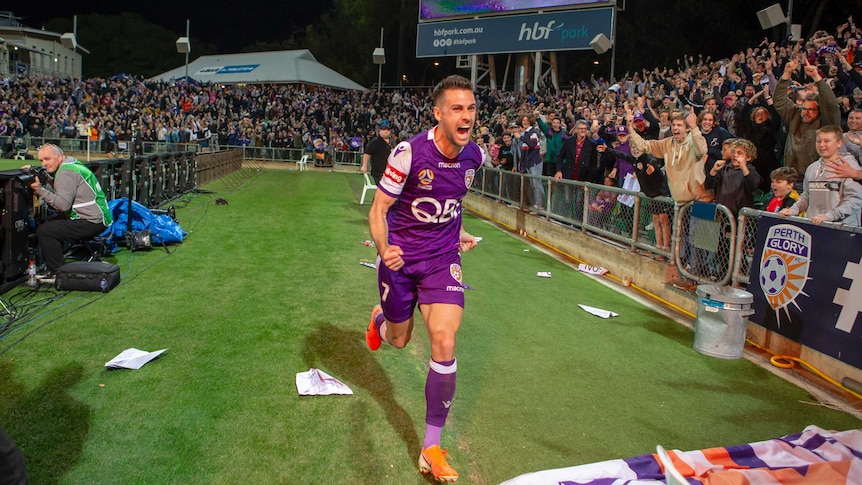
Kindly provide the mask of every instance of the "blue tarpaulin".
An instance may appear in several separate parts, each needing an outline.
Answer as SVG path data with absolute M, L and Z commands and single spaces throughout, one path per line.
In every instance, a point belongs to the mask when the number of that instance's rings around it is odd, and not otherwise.
M 161 214 L 157 215 L 141 204 L 133 201 L 132 206 L 132 226 L 130 230 L 134 233 L 149 230 L 153 244 L 168 245 L 166 244 L 180 243 L 187 234 L 176 221 L 169 216 Z M 121 198 L 108 201 L 108 206 L 112 214 L 113 222 L 99 237 L 108 238 L 115 245 L 117 241 L 123 241 L 128 231 L 128 222 L 129 202 L 127 198 Z

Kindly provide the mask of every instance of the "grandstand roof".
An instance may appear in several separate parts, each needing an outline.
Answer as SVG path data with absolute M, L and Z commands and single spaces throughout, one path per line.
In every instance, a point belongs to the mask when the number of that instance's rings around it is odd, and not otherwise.
M 351 89 L 366 90 L 361 85 L 318 62 L 309 49 L 297 50 L 275 51 L 202 56 L 189 63 L 188 68 L 188 77 L 197 81 L 226 84 L 247 83 L 275 83 L 290 84 L 299 83 L 319 85 L 342 89 Z M 185 77 L 187 69 L 184 65 L 150 78 L 156 81 L 168 81 Z

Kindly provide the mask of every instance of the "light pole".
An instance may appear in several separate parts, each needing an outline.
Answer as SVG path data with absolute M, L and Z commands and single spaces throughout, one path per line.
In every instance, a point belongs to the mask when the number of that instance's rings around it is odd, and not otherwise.
M 190 21 L 191 20 L 187 19 L 186 37 L 179 37 L 176 42 L 177 53 L 185 53 L 185 77 L 187 84 L 189 80 L 188 74 L 189 54 L 191 49 L 189 37 L 190 27 Z
M 372 55 L 374 64 L 378 64 L 378 84 L 377 82 L 378 93 L 380 93 L 382 80 L 382 65 L 385 64 L 385 51 L 383 47 L 383 39 L 384 31 L 381 27 L 380 42 L 380 47 L 374 49 Z

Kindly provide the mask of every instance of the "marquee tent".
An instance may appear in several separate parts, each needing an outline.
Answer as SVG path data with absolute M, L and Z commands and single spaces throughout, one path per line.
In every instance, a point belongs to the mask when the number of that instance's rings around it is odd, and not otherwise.
M 201 56 L 188 64 L 188 77 L 204 83 L 210 82 L 222 84 L 253 83 L 310 84 L 342 89 L 366 90 L 361 85 L 318 62 L 309 49 L 247 53 Z M 165 81 L 178 80 L 186 75 L 186 64 L 153 77 L 153 81 Z

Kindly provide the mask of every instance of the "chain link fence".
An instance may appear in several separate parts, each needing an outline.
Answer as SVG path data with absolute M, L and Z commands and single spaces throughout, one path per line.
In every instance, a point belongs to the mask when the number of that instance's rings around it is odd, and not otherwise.
M 686 204 L 679 208 L 677 216 L 674 221 L 679 250 L 675 251 L 681 275 L 702 284 L 725 285 L 731 283 L 732 275 L 733 250 L 736 232 L 736 220 L 728 208 L 719 204 L 693 202 Z

